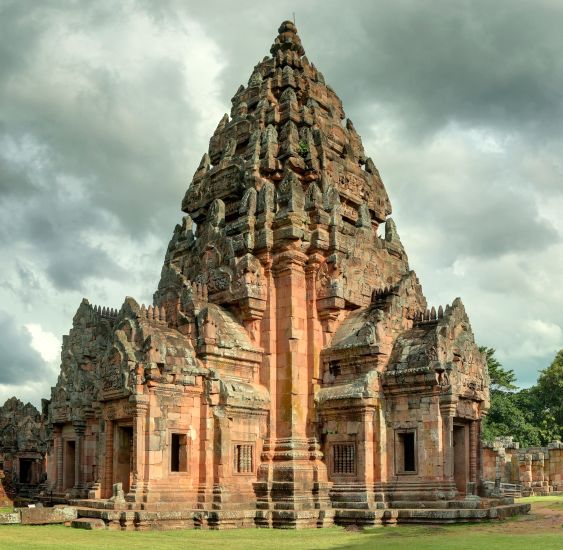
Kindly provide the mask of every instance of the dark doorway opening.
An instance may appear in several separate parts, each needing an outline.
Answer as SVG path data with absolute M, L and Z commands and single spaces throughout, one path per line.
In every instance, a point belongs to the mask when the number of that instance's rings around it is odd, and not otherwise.
M 468 456 L 468 430 L 466 425 L 454 425 L 453 435 L 454 453 L 454 478 L 457 490 L 462 494 L 465 494 L 467 489 L 468 473 L 468 467 L 469 463 Z
M 74 440 L 67 440 L 65 443 L 65 450 L 63 460 L 64 471 L 63 476 L 63 484 L 65 489 L 73 488 L 75 484 L 75 468 L 76 448 L 76 444 Z
M 118 426 L 116 431 L 115 452 L 115 478 L 114 482 L 121 482 L 122 484 L 124 493 L 128 493 L 130 489 L 131 465 L 132 457 L 133 435 L 133 430 L 132 426 Z
M 186 472 L 188 464 L 187 447 L 187 436 L 184 434 L 171 434 L 171 444 L 170 467 L 171 472 Z
M 21 483 L 28 484 L 32 483 L 33 463 L 32 459 L 19 459 L 19 482 Z
M 399 434 L 400 442 L 402 448 L 403 460 L 403 472 L 416 472 L 415 447 L 415 432 L 404 432 Z

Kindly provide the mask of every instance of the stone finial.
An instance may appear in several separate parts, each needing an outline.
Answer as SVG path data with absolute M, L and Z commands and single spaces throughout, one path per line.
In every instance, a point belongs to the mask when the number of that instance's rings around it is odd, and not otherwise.
M 357 227 L 371 228 L 372 223 L 371 216 L 369 209 L 366 203 L 362 203 L 358 210 L 358 218 L 356 224 Z
M 208 213 L 208 219 L 211 225 L 215 227 L 222 226 L 224 224 L 225 212 L 225 206 L 224 202 L 220 199 L 215 199 L 211 204 Z
M 239 208 L 239 214 L 244 215 L 250 216 L 254 216 L 256 212 L 257 204 L 257 193 L 255 188 L 249 187 L 245 192 L 241 201 Z
M 278 30 L 278 35 L 275 40 L 275 41 L 270 50 L 270 53 L 275 56 L 279 50 L 288 50 L 295 51 L 299 56 L 303 56 L 305 52 L 300 39 L 297 33 L 297 29 L 295 25 L 292 21 L 286 20 L 280 26 Z
M 214 134 L 218 134 L 221 133 L 229 122 L 229 116 L 226 112 L 219 122 Z
M 318 186 L 314 181 L 309 186 L 306 193 L 305 202 L 305 208 L 308 210 L 315 209 L 319 209 L 323 207 L 323 200 L 322 193 Z
M 194 178 L 201 177 L 210 170 L 210 158 L 208 153 L 205 153 L 202 158 L 195 173 Z

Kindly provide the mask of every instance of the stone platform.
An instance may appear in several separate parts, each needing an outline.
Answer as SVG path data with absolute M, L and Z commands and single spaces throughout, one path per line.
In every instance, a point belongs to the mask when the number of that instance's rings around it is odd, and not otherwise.
M 176 505 L 166 509 L 159 508 L 143 509 L 108 509 L 102 505 L 103 501 L 96 502 L 96 507 L 76 506 L 76 512 L 79 519 L 103 521 L 107 529 L 118 530 L 220 529 L 266 527 L 293 529 L 329 526 L 333 524 L 341 526 L 359 525 L 364 527 L 391 526 L 399 524 L 428 524 L 463 523 L 505 519 L 512 516 L 530 513 L 530 504 L 515 504 L 512 498 L 494 500 L 468 501 L 451 501 L 444 507 L 425 507 L 421 502 L 418 508 L 393 508 L 362 510 L 358 509 L 332 509 L 319 520 L 317 510 L 306 511 L 216 510 L 209 511 L 205 510 L 181 509 Z

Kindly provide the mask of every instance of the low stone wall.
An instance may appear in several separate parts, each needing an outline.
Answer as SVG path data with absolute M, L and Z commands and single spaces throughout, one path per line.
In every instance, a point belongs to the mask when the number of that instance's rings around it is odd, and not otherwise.
M 544 447 L 520 448 L 518 443 L 510 438 L 498 438 L 491 444 L 485 444 L 483 451 L 483 480 L 496 483 L 499 487 L 502 484 L 513 484 L 521 487 L 521 491 L 526 494 L 532 493 L 543 494 L 563 489 L 563 442 L 555 441 Z
M 41 507 L 35 508 L 25 508 L 17 509 L 13 512 L 9 513 L 0 513 L 0 524 L 13 524 L 32 525 L 55 524 L 68 523 L 77 518 L 76 508 L 62 505 L 51 508 L 45 508 Z

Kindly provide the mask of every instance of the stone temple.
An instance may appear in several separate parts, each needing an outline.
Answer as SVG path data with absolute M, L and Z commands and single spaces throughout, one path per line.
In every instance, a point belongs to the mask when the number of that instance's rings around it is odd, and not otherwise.
M 110 526 L 143 529 L 157 524 L 170 527 L 319 527 L 335 523 L 388 524 L 420 518 L 449 521 L 497 517 L 511 508 L 506 501 L 479 501 L 482 466 L 480 424 L 489 407 L 488 375 L 460 298 L 444 308 L 429 308 L 390 215 L 391 205 L 381 177 L 335 92 L 306 56 L 293 22 L 285 21 L 267 56 L 255 66 L 246 86 L 241 86 L 233 97 L 231 113 L 221 118 L 182 202 L 183 218 L 174 230 L 152 305 L 144 306 L 128 296 L 119 310 L 81 302 L 63 346 L 61 371 L 49 404 L 49 423 L 52 440 L 47 472 L 54 497 L 79 505 L 79 516 L 102 518 Z

